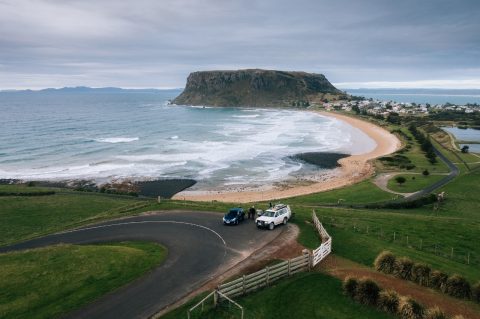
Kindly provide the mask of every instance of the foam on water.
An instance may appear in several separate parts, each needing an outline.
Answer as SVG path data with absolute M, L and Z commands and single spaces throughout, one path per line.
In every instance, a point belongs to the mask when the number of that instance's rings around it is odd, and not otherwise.
M 284 180 L 308 170 L 319 169 L 288 159 L 293 155 L 306 152 L 336 152 L 357 154 L 370 151 L 376 144 L 362 132 L 338 120 L 303 111 L 262 109 L 193 107 L 171 106 L 166 101 L 175 97 L 168 95 L 148 95 L 138 94 L 127 95 L 77 96 L 71 100 L 67 96 L 49 97 L 45 102 L 41 96 L 33 100 L 27 98 L 15 101 L 16 108 L 10 108 L 8 99 L 0 99 L 0 107 L 5 116 L 0 119 L 0 178 L 31 179 L 92 179 L 100 181 L 116 178 L 150 179 L 163 178 L 192 178 L 199 181 L 195 188 L 255 184 L 263 185 Z
M 111 143 L 126 143 L 136 141 L 140 140 L 139 139 L 138 137 L 111 137 L 107 138 L 99 138 L 94 140 L 98 142 Z

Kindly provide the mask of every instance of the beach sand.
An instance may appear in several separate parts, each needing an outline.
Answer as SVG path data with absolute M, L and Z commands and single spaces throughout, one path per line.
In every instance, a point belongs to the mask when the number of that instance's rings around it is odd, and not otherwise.
M 294 183 L 288 187 L 274 188 L 264 190 L 228 192 L 216 191 L 190 191 L 186 190 L 175 195 L 172 199 L 199 201 L 216 201 L 236 203 L 240 203 L 268 201 L 320 192 L 338 188 L 353 184 L 361 181 L 371 176 L 374 172 L 374 167 L 370 160 L 393 153 L 401 147 L 401 143 L 396 136 L 383 128 L 366 121 L 333 112 L 323 112 L 317 112 L 325 116 L 329 116 L 345 122 L 361 130 L 377 143 L 373 151 L 363 154 L 349 156 L 339 160 L 340 167 L 333 176 L 321 182 L 309 183 L 307 186 L 300 183 Z

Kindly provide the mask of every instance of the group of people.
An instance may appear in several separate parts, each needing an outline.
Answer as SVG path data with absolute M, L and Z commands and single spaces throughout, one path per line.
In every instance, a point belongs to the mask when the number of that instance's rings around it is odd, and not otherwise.
M 256 213 L 256 211 L 255 206 L 251 206 L 248 211 L 248 219 L 255 219 Z

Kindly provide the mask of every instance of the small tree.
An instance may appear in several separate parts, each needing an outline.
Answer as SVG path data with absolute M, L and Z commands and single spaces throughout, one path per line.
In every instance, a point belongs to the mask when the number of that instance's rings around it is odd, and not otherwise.
M 428 170 L 429 169 L 425 169 L 422 173 L 425 177 L 426 176 L 430 175 L 430 174 Z
M 394 270 L 396 258 L 391 252 L 387 251 L 382 251 L 376 258 L 374 262 L 374 266 L 376 270 L 387 274 L 391 274 Z
M 469 146 L 468 145 L 464 145 L 461 150 L 462 153 L 468 153 L 469 151 Z
M 406 178 L 402 176 L 397 176 L 395 179 L 396 182 L 400 185 L 401 185 L 406 182 Z

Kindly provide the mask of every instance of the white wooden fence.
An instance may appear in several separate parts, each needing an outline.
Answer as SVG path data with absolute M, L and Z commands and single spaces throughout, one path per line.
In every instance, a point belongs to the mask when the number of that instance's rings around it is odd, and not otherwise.
M 289 276 L 308 269 L 310 265 L 310 254 L 304 254 L 304 255 L 267 267 L 259 271 L 246 275 L 227 283 L 218 286 L 217 290 L 223 294 L 231 298 L 249 293 L 263 287 L 267 286 L 273 282 L 283 277 Z
M 323 226 L 316 215 L 315 210 L 312 213 L 312 219 L 315 226 L 319 234 L 322 239 L 322 244 L 316 249 L 312 250 L 312 267 L 316 266 L 317 264 L 330 254 L 332 247 L 332 239 Z
M 201 308 L 203 310 L 205 302 L 210 298 L 213 298 L 214 307 L 219 299 L 224 299 L 238 307 L 241 311 L 241 318 L 243 319 L 243 308 L 231 299 L 232 298 L 249 293 L 261 288 L 269 285 L 277 280 L 297 273 L 303 271 L 308 270 L 316 265 L 331 253 L 332 245 L 332 239 L 323 226 L 317 217 L 314 210 L 312 216 L 313 223 L 319 234 L 322 240 L 322 244 L 311 252 L 309 251 L 300 256 L 265 268 L 261 270 L 241 277 L 237 279 L 223 284 L 193 307 L 188 310 L 188 319 L 190 315 L 195 309 Z

